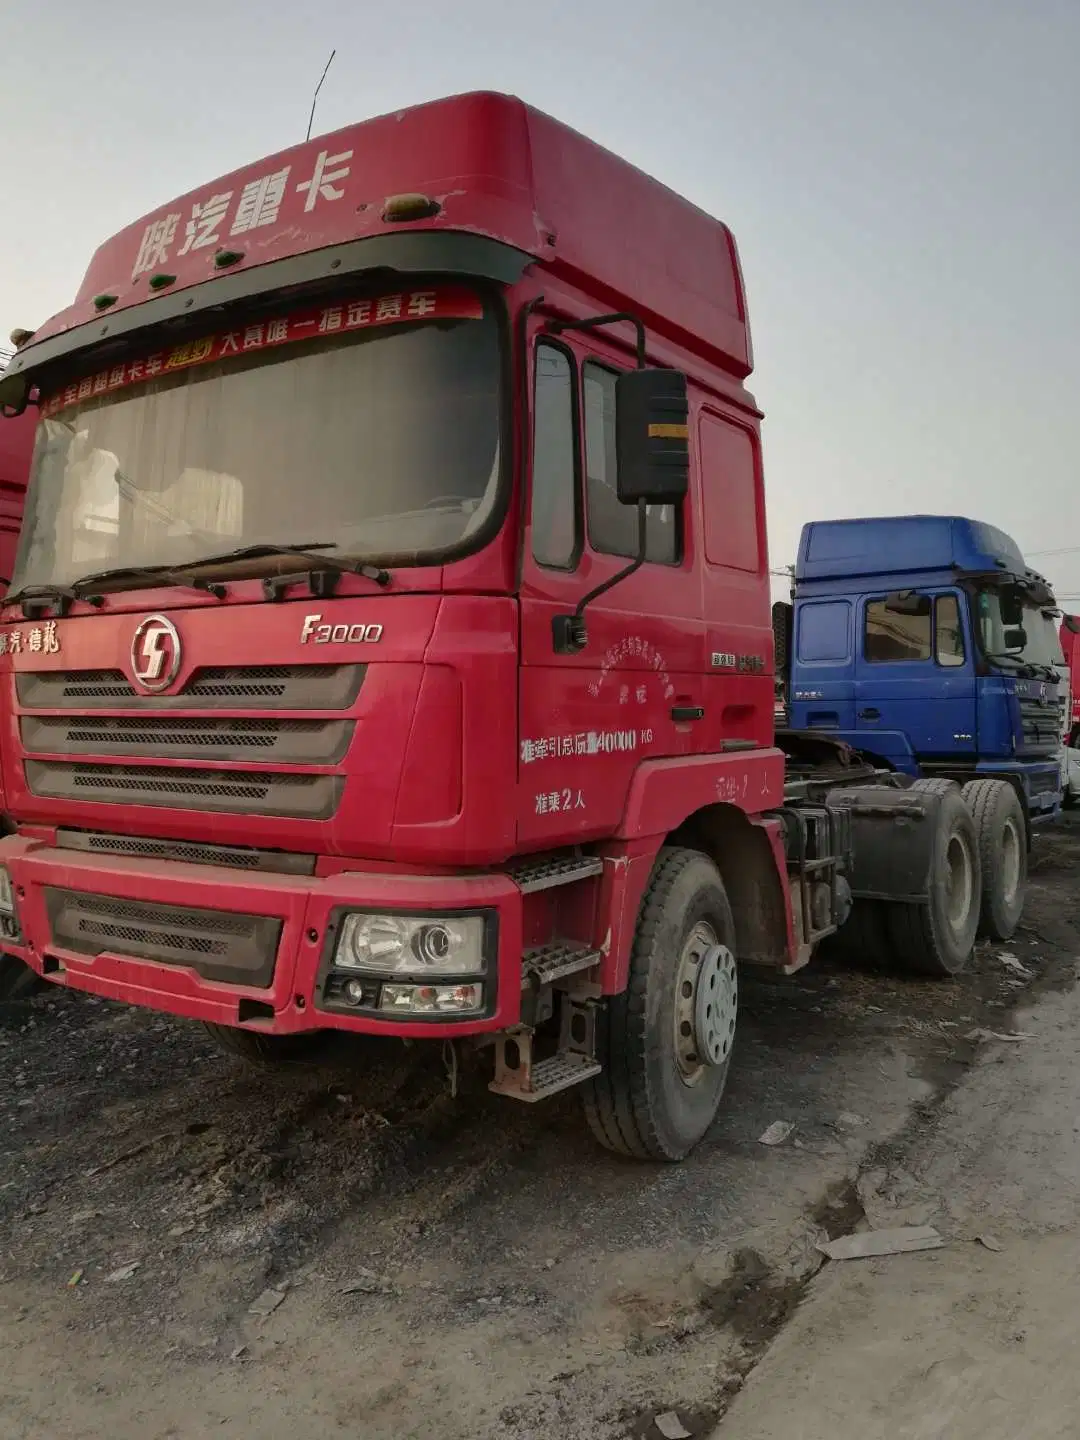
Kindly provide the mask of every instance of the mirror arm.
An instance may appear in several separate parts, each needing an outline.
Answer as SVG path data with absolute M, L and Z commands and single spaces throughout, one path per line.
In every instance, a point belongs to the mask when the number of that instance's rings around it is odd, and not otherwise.
M 643 565 L 646 559 L 647 547 L 647 501 L 638 500 L 638 554 L 628 565 L 590 591 L 580 599 L 573 613 L 554 616 L 552 620 L 553 648 L 557 654 L 568 654 L 577 653 L 584 649 L 588 640 L 587 628 L 584 619 L 585 608 L 594 600 L 619 584 Z
M 634 326 L 636 334 L 636 360 L 638 369 L 645 369 L 647 364 L 646 345 L 646 327 L 640 317 L 628 312 L 617 312 L 579 320 L 559 321 L 550 322 L 547 327 L 549 334 L 557 336 L 569 330 L 582 331 L 619 323 L 628 323 Z

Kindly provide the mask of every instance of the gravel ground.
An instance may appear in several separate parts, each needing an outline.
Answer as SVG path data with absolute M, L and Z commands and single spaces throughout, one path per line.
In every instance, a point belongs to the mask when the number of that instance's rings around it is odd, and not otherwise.
M 0 1012 L 0 1434 L 7 1440 L 197 1440 L 205 1435 L 295 1440 L 298 1425 L 319 1436 L 577 1440 L 656 1435 L 655 1414 L 674 1408 L 693 1435 L 707 1435 L 792 1311 L 820 1262 L 814 1239 L 846 1231 L 864 1212 L 868 1182 L 894 1147 L 926 1131 L 985 1043 L 975 1032 L 1008 1030 L 1013 1009 L 1072 986 L 1080 953 L 1080 827 L 1067 823 L 1037 839 L 1027 919 L 1010 946 L 981 949 L 970 975 L 939 985 L 817 964 L 793 979 L 747 975 L 740 1034 L 724 1112 L 705 1143 L 682 1167 L 632 1165 L 599 1151 L 582 1126 L 573 1094 L 534 1108 L 489 1096 L 481 1075 L 465 1070 L 455 1098 L 438 1050 L 363 1051 L 334 1074 L 252 1077 L 217 1052 L 198 1026 L 55 990 Z M 786 1144 L 767 1149 L 756 1138 L 776 1119 L 796 1126 Z

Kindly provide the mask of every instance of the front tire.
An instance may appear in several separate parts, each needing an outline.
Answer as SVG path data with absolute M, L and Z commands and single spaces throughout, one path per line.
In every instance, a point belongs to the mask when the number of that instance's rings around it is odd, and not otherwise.
M 233 1058 L 239 1059 L 250 1069 L 262 1072 L 279 1072 L 283 1070 L 308 1070 L 317 1068 L 326 1063 L 329 1049 L 327 1035 L 320 1032 L 303 1033 L 296 1035 L 270 1035 L 235 1027 L 204 1022 L 205 1029 L 218 1048 Z
M 44 988 L 45 983 L 38 974 L 17 957 L 0 954 L 0 1003 L 15 1003 L 28 998 L 38 990 Z
M 714 864 L 699 851 L 668 846 L 660 852 L 642 902 L 631 954 L 627 988 L 609 1000 L 598 1027 L 598 1057 L 604 1069 L 583 1091 L 584 1114 L 594 1135 L 606 1148 L 635 1159 L 681 1161 L 704 1136 L 716 1116 L 727 1079 L 735 1033 L 738 997 L 733 916 L 722 880 Z

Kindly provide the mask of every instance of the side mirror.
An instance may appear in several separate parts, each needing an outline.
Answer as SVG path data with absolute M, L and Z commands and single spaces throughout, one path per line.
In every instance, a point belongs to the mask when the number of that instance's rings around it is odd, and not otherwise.
M 1005 629 L 1003 633 L 1003 641 L 1007 652 L 1015 651 L 1020 652 L 1026 647 L 1028 639 L 1026 630 L 1021 626 Z
M 26 409 L 31 397 L 32 385 L 28 377 L 24 374 L 8 375 L 0 372 L 0 412 L 11 418 L 21 415 Z
M 616 384 L 616 446 L 618 499 L 624 504 L 679 505 L 686 496 L 689 484 L 688 396 L 686 375 L 673 370 L 647 368 L 621 373 Z

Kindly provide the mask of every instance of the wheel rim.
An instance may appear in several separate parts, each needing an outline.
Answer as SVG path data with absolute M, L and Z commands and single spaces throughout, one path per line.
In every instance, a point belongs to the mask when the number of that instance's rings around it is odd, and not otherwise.
M 954 932 L 961 932 L 969 916 L 973 889 L 973 867 L 968 848 L 960 834 L 953 834 L 949 840 L 946 851 L 946 913 L 949 925 Z
M 1014 905 L 1020 887 L 1022 866 L 1020 838 L 1014 820 L 1007 819 L 1003 828 L 1002 843 L 1002 885 L 1004 904 L 1010 908 Z
M 714 926 L 702 920 L 694 926 L 686 938 L 679 960 L 676 977 L 676 1001 L 674 1009 L 674 1050 L 677 1069 L 684 1085 L 698 1085 L 709 1070 L 724 1064 L 730 1055 L 733 1044 L 737 1015 L 738 991 L 736 964 L 731 950 L 720 944 Z

